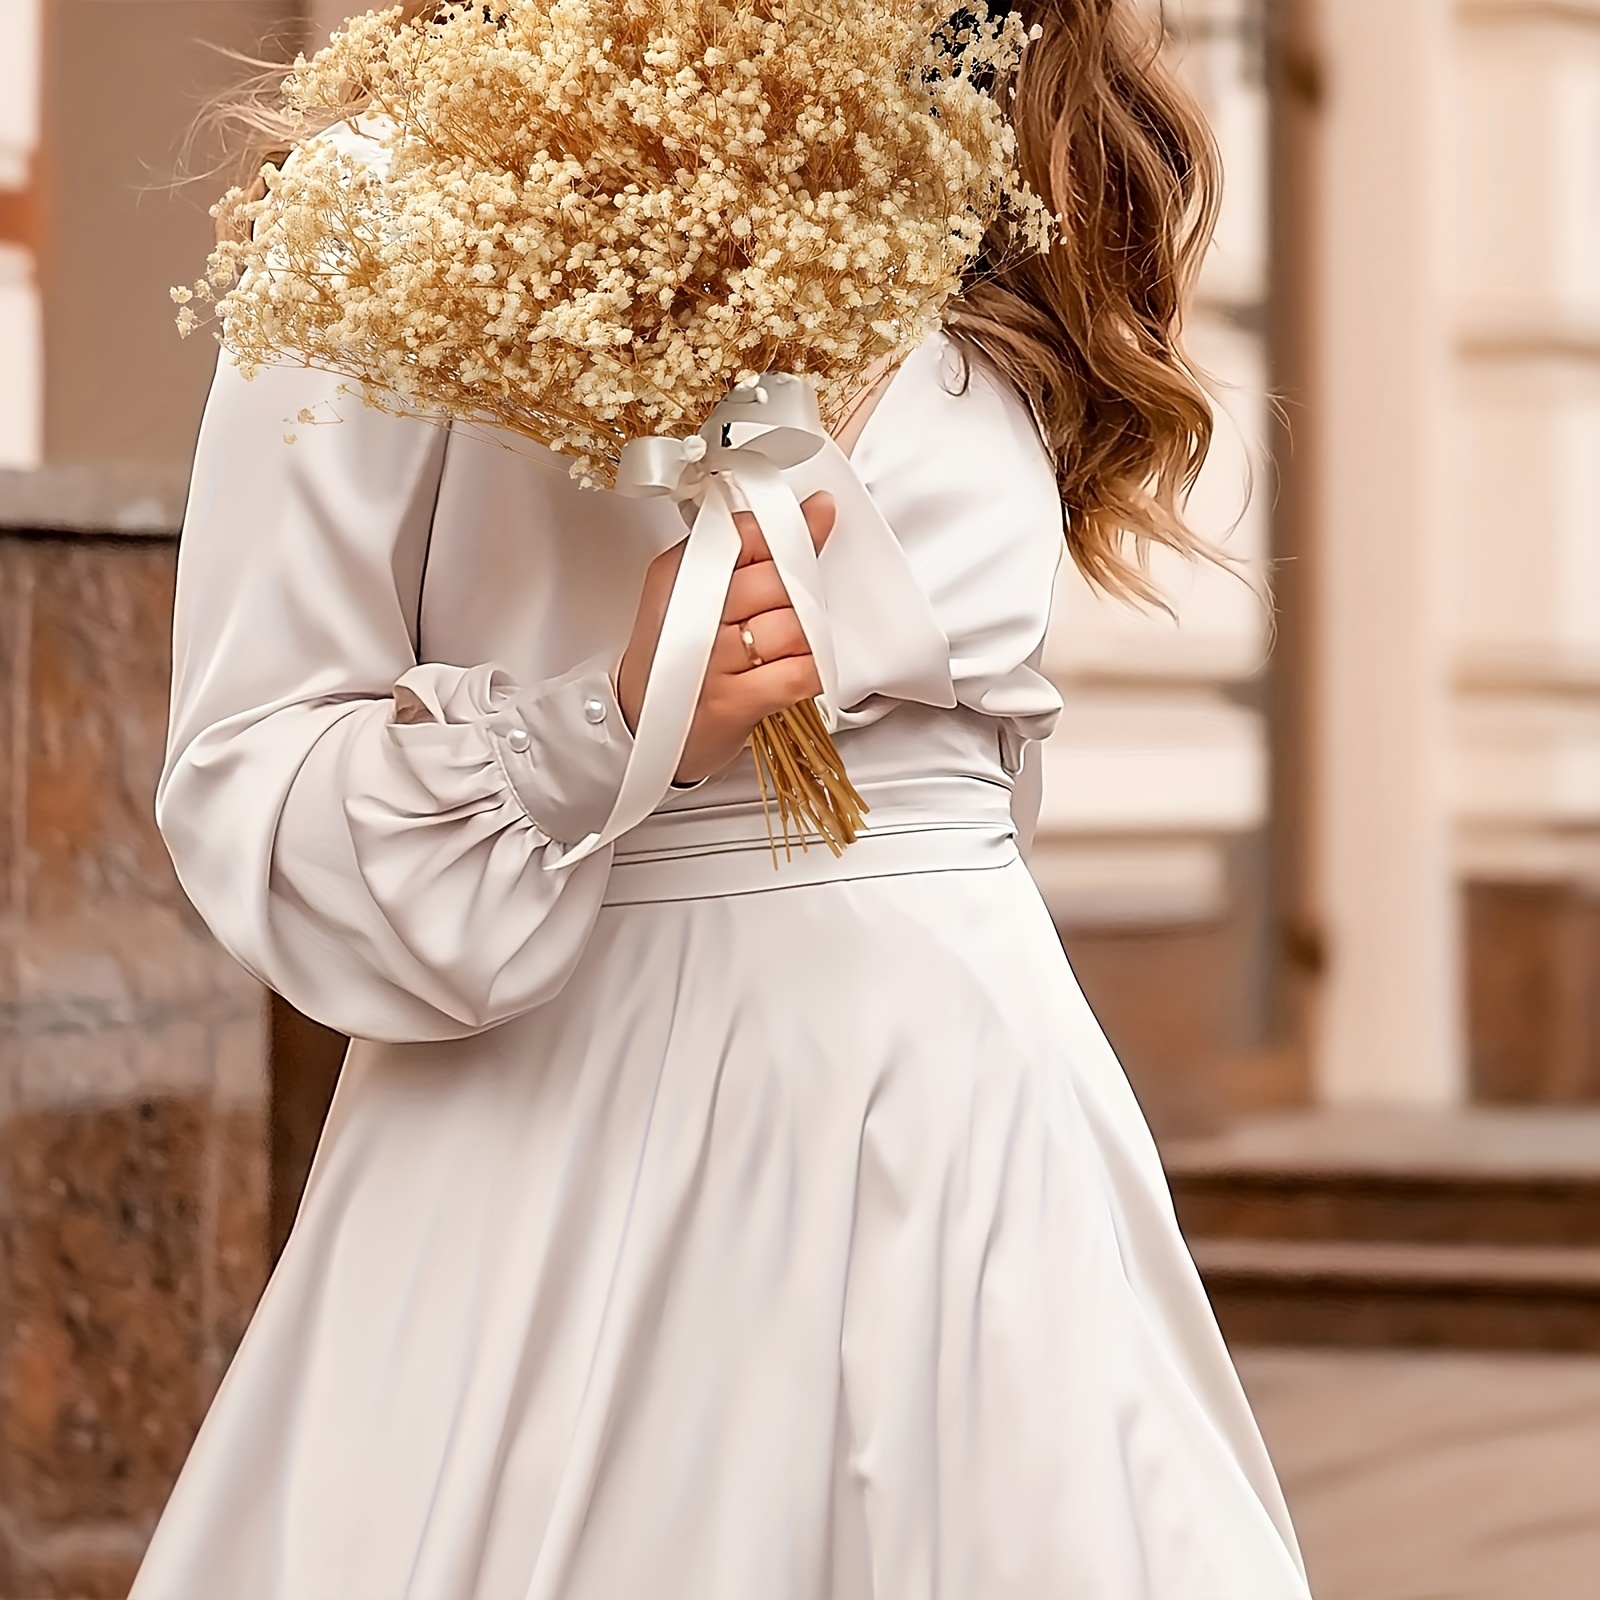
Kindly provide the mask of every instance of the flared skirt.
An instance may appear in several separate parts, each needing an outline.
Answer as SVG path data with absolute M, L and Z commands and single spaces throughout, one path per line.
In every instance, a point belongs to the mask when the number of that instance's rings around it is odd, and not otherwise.
M 154 1540 L 134 1600 L 1304 1600 L 1304 1582 L 1277 1484 L 1178 1229 L 1155 1150 L 1124 1076 L 1074 981 L 1030 877 L 1016 858 L 979 870 L 914 872 L 737 895 L 606 906 L 575 975 L 557 999 L 511 1024 L 451 1045 L 353 1046 L 295 1230 Z

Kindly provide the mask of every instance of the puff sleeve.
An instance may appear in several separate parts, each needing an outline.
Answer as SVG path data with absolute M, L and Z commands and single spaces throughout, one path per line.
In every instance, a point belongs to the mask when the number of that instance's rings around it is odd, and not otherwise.
M 1055 576 L 1065 550 L 1062 503 L 1054 472 L 1023 403 L 979 358 L 967 358 L 942 334 L 914 352 L 864 430 L 857 452 L 858 474 L 898 539 L 948 643 L 950 677 L 956 703 L 1009 722 L 1023 739 L 1042 739 L 1052 730 L 1062 708 L 1059 693 L 1036 668 L 1049 622 Z
M 170 740 L 157 800 L 157 819 L 185 890 L 222 944 L 263 981 L 308 1014 L 355 1037 L 410 1042 L 464 1036 L 526 1011 L 560 990 L 582 951 L 605 891 L 609 850 L 567 868 L 545 869 L 546 847 L 584 837 L 610 813 L 631 743 L 600 659 L 547 683 L 519 684 L 491 662 L 465 667 L 417 663 L 417 622 L 428 535 L 449 433 L 443 425 L 385 415 L 340 396 L 335 378 L 275 368 L 246 383 L 224 357 L 205 412 L 180 550 Z
M 838 657 L 840 723 L 848 728 L 869 725 L 903 702 L 966 707 L 998 719 L 1013 746 L 1048 736 L 1062 710 L 1059 693 L 1038 668 L 1049 618 L 1055 574 L 1064 553 L 1063 512 L 1054 473 L 1021 400 L 977 359 L 967 361 L 942 334 L 919 346 L 896 375 L 848 460 L 833 446 L 789 475 L 799 496 L 827 488 L 839 502 L 839 527 L 818 559 Z

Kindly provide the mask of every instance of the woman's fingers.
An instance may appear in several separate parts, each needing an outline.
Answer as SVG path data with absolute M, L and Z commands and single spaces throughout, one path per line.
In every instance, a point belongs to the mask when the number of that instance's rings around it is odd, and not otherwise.
M 741 555 L 724 603 L 723 615 L 678 775 L 685 782 L 720 768 L 735 755 L 754 725 L 768 715 L 819 695 L 822 686 L 809 647 L 754 515 L 738 511 L 734 519 L 741 538 Z M 630 647 L 619 674 L 618 692 L 630 727 L 635 727 L 644 679 L 659 631 L 671 574 L 660 562 L 653 564 Z M 808 497 L 801 507 L 814 547 L 820 551 L 833 529 L 836 508 L 831 496 L 820 493 Z
M 836 503 L 832 495 L 825 491 L 819 491 L 806 498 L 801 507 L 815 548 L 820 553 L 834 529 L 837 514 Z
M 784 658 L 736 675 L 723 675 L 709 681 L 701 704 L 716 722 L 740 730 L 738 736 L 741 741 L 750 728 L 764 717 L 820 694 L 821 687 L 813 659 L 808 655 Z
M 763 612 L 788 607 L 789 599 L 774 562 L 763 560 L 740 568 L 734 573 L 723 608 L 722 619 L 724 623 L 740 622 Z
M 801 510 L 815 549 L 820 552 L 832 533 L 836 518 L 836 504 L 832 495 L 824 491 L 817 491 L 802 502 Z M 734 512 L 734 521 L 741 538 L 740 567 L 771 560 L 770 551 L 754 514 L 747 511 Z
M 746 511 L 735 511 L 733 515 L 735 526 L 741 538 L 741 552 L 738 563 L 741 568 L 759 561 L 770 561 L 770 553 L 759 525 L 753 513 Z
M 813 658 L 808 654 L 771 662 L 744 674 L 736 681 L 742 694 L 747 696 L 746 711 L 751 726 L 766 716 L 821 694 L 821 685 Z
M 809 645 L 792 608 L 782 607 L 721 627 L 713 646 L 710 671 L 729 674 L 747 673 L 763 663 L 809 654 Z M 744 636 L 747 631 L 750 637 L 748 643 Z

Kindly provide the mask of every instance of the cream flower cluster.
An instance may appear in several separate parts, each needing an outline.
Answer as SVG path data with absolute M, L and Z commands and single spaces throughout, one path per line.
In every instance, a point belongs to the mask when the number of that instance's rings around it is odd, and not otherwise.
M 216 299 L 220 336 L 247 372 L 287 357 L 357 379 L 375 404 L 493 422 L 571 456 L 580 476 L 606 483 L 628 438 L 696 429 L 735 382 L 773 368 L 811 375 L 826 416 L 839 414 L 874 361 L 908 351 L 933 330 L 993 223 L 1005 223 L 1018 251 L 1045 247 L 1052 221 L 1018 174 L 1015 139 L 997 95 L 1027 42 L 1016 17 L 990 22 L 949 0 L 450 0 L 411 20 L 398 8 L 357 18 L 284 81 L 286 106 L 308 132 L 280 167 L 264 168 L 265 196 L 234 190 L 218 208 L 227 229 L 195 290 L 175 290 L 185 331 L 197 321 L 192 301 Z M 360 138 L 312 132 L 345 119 Z

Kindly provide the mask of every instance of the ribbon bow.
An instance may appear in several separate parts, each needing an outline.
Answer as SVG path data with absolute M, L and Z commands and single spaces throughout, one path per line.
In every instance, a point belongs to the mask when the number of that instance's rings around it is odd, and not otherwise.
M 826 443 L 814 391 L 804 379 L 784 372 L 742 382 L 716 407 L 698 433 L 683 437 L 652 437 L 629 441 L 619 459 L 616 491 L 631 498 L 671 497 L 691 521 L 683 556 L 667 606 L 641 706 L 631 754 L 612 812 L 602 828 L 562 853 L 547 856 L 550 866 L 565 866 L 589 856 L 644 820 L 671 788 L 685 746 L 741 545 L 733 513 L 749 509 L 756 517 L 817 666 L 824 719 L 833 731 L 837 676 L 832 631 L 824 603 L 815 549 L 797 498 L 780 473 L 815 456 Z

